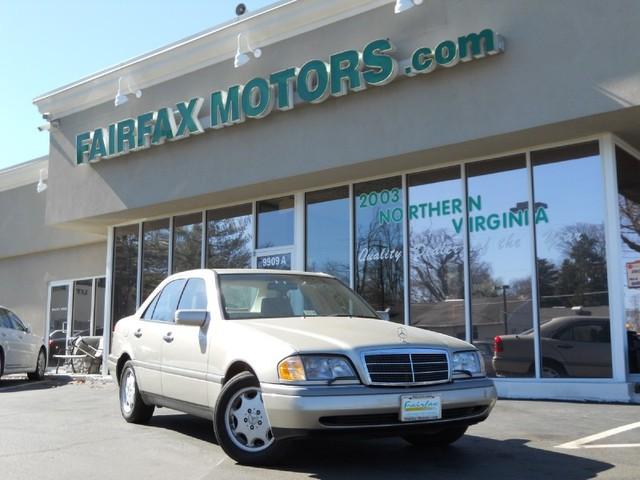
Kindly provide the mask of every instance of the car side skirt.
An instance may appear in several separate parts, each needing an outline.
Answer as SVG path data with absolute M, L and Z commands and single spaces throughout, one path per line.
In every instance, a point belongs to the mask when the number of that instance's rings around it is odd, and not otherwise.
M 140 392 L 144 403 L 151 405 L 152 404 L 160 407 L 164 407 L 203 418 L 208 420 L 212 420 L 213 414 L 211 410 L 208 406 L 204 406 L 170 398 L 155 394 L 144 392 Z

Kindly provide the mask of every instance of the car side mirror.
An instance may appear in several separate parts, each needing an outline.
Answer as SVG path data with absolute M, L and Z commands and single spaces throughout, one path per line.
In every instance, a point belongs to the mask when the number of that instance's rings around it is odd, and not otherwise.
M 197 326 L 199 327 L 203 326 L 207 318 L 208 314 L 208 310 L 194 309 L 185 309 L 181 310 L 176 310 L 174 318 L 176 324 L 179 325 Z
M 376 313 L 381 320 L 391 321 L 390 320 L 390 309 L 385 309 L 387 310 L 380 311 L 376 311 Z
M 32 333 L 32 329 L 30 325 L 26 325 L 25 327 L 25 331 L 27 334 L 31 334 Z

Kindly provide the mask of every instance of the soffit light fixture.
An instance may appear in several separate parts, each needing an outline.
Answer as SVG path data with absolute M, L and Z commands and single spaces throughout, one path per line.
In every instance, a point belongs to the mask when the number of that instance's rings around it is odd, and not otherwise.
M 423 3 L 423 0 L 396 0 L 394 11 L 395 14 L 398 14 L 410 9 Z
M 246 34 L 240 33 L 237 37 L 237 47 L 234 59 L 234 67 L 238 68 L 244 65 L 250 61 L 249 53 L 253 54 L 254 58 L 260 58 L 262 54 L 261 49 L 252 47 Z M 235 12 L 238 17 L 240 17 L 246 13 L 247 9 L 245 4 L 241 3 L 236 6 Z M 244 47 L 242 46 L 244 39 Z
M 248 53 L 252 53 L 255 58 L 260 58 L 262 54 L 261 48 L 252 48 L 247 37 L 241 33 L 237 35 L 237 49 L 236 54 L 234 60 L 234 67 L 238 68 L 244 65 L 249 62 L 250 58 Z M 245 49 L 242 48 L 242 39 L 246 40 L 245 41 Z
M 133 90 L 131 84 L 130 80 L 127 76 L 126 78 L 121 76 L 118 80 L 118 89 L 116 95 L 114 99 L 114 105 L 117 107 L 127 102 L 128 100 L 128 95 L 132 94 L 136 96 L 136 98 L 141 98 L 143 92 L 139 89 Z M 127 84 L 127 90 L 125 94 L 122 88 L 122 84 L 125 79 Z
M 50 112 L 46 112 L 42 114 L 42 118 L 46 121 L 46 123 L 37 127 L 38 131 L 42 132 L 45 131 L 50 131 L 51 128 L 58 128 L 60 123 L 58 119 L 53 119 L 52 115 Z
M 45 180 L 45 169 L 40 169 L 39 172 L 39 180 L 37 185 L 36 188 L 37 193 L 41 193 L 47 190 L 48 186 Z

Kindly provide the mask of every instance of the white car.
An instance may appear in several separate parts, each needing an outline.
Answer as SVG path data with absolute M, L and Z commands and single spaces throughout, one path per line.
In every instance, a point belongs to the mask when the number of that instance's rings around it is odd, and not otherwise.
M 23 323 L 15 313 L 5 307 L 0 306 L 0 377 L 5 374 L 20 373 L 27 373 L 29 380 L 38 380 L 44 377 L 46 365 L 46 349 L 42 338 L 31 333 L 31 328 Z
M 237 462 L 254 465 L 270 463 L 285 453 L 288 440 L 316 434 L 396 435 L 425 448 L 448 445 L 463 436 L 468 426 L 486 420 L 497 399 L 493 382 L 486 377 L 481 356 L 474 346 L 452 337 L 382 320 L 364 300 L 336 279 L 327 275 L 296 272 L 247 270 L 197 270 L 176 274 L 164 280 L 134 314 L 116 323 L 108 368 L 119 379 L 121 412 L 128 422 L 143 423 L 149 420 L 156 406 L 168 407 L 213 420 L 216 436 L 222 449 Z

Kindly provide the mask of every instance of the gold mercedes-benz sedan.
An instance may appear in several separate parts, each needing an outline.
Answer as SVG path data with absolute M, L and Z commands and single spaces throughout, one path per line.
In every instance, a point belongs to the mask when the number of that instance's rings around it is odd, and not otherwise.
M 491 380 L 486 377 L 482 357 L 472 345 L 452 337 L 383 320 L 362 298 L 332 276 L 299 272 L 252 270 L 194 270 L 170 276 L 157 287 L 135 314 L 116 323 L 109 363 L 110 371 L 118 378 L 121 413 L 128 422 L 143 423 L 149 420 L 156 406 L 168 407 L 212 420 L 217 440 L 227 454 L 240 463 L 258 465 L 272 462 L 285 452 L 288 439 L 326 433 L 400 436 L 415 446 L 447 445 L 459 439 L 470 425 L 486 420 L 495 403 L 497 393 Z

